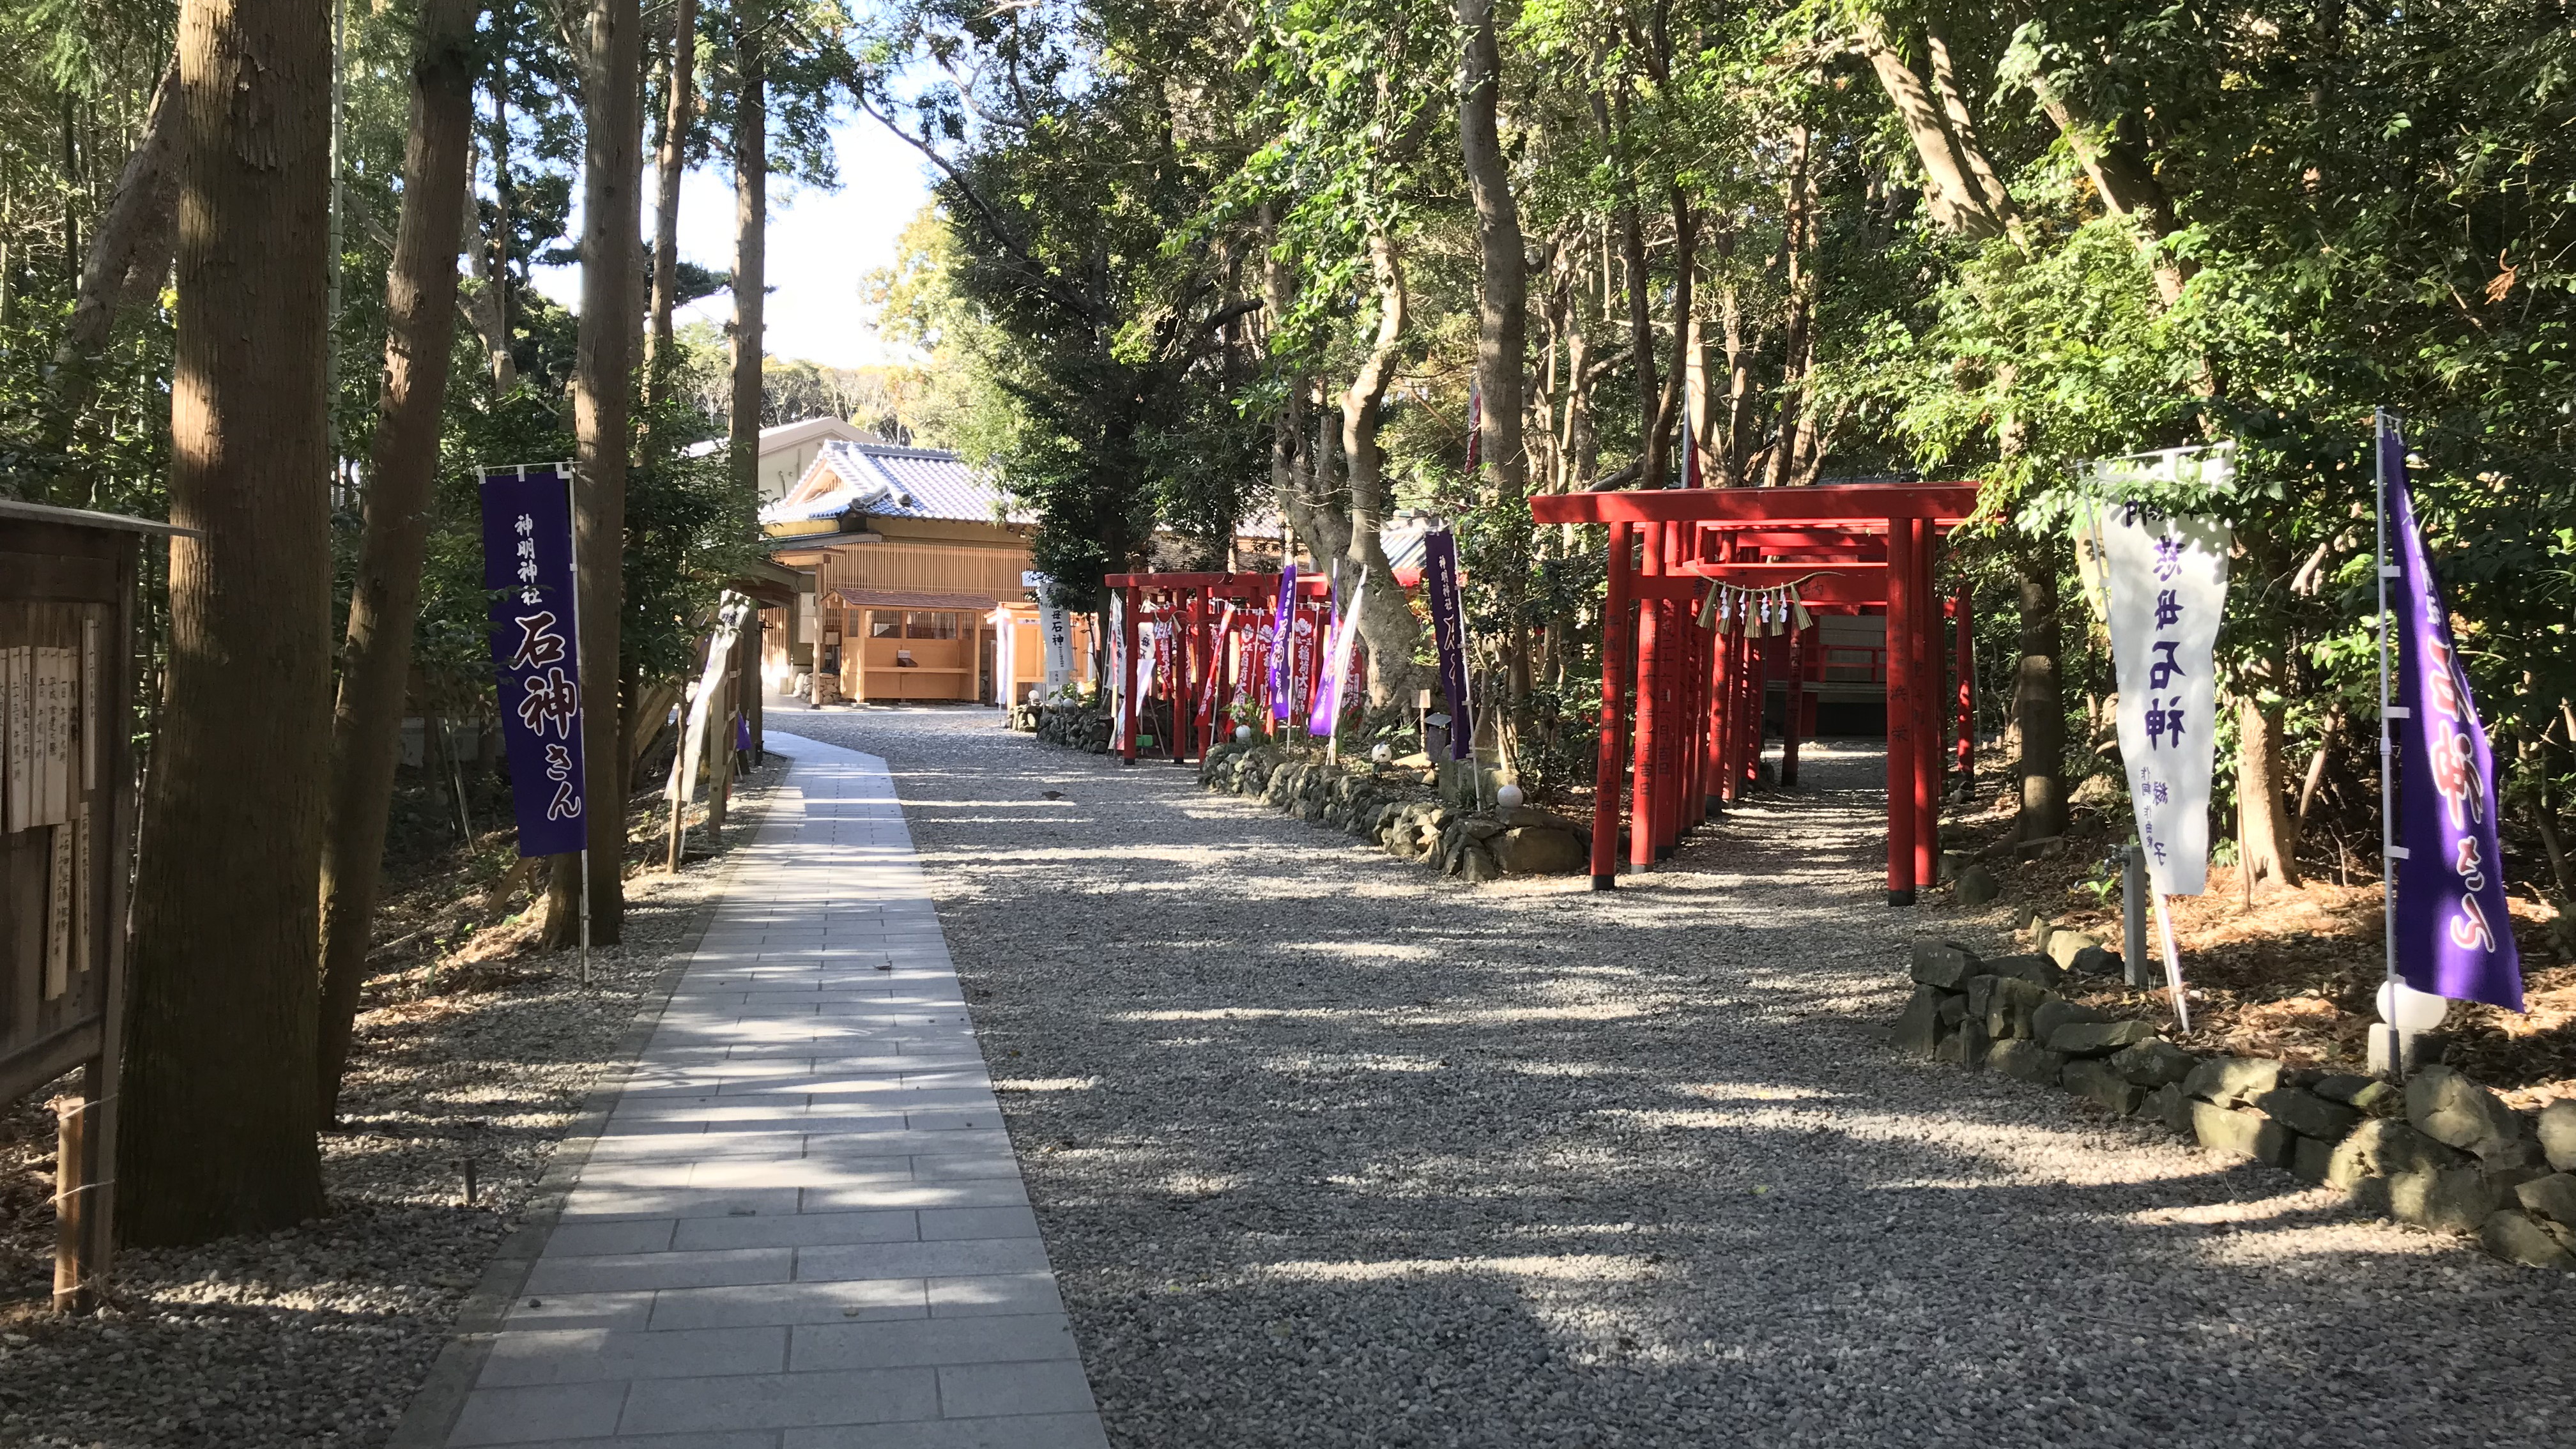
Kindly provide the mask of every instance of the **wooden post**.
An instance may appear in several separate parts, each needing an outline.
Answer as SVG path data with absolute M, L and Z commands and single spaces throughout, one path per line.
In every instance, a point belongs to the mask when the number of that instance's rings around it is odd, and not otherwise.
M 1915 841 L 1915 873 L 1918 886 L 1928 887 L 1938 883 L 1939 819 L 1942 774 L 1942 701 L 1944 686 L 1941 649 L 1943 613 L 1932 579 L 1935 525 L 1929 517 L 1910 520 L 1916 622 L 1911 634 L 1917 662 L 1914 733 L 1917 755 L 1914 789 L 1917 818 Z
M 1629 609 L 1631 592 L 1629 569 L 1634 525 L 1625 521 L 1608 524 L 1606 591 L 1603 613 L 1602 704 L 1596 754 L 1596 780 L 1590 866 L 1593 891 L 1608 891 L 1616 888 L 1617 854 L 1616 842 L 1621 802 L 1621 767 L 1625 755 L 1623 735 L 1627 712 L 1625 697 L 1630 641 Z
M 1203 590 L 1191 588 L 1185 609 L 1177 597 L 1173 603 L 1173 671 L 1174 681 L 1172 758 L 1177 764 L 1198 753 L 1200 725 L 1197 716 L 1196 672 L 1192 666 L 1199 649 L 1203 612 Z
M 1784 703 L 1783 751 L 1780 783 L 1783 788 L 1794 788 L 1798 781 L 1798 757 L 1805 701 L 1804 662 L 1806 629 L 1796 628 L 1793 617 L 1787 650 L 1787 691 Z
M 1695 830 L 1708 816 L 1708 691 L 1708 629 L 1701 629 L 1696 602 L 1684 597 L 1671 608 L 1682 632 L 1681 696 L 1674 705 L 1674 721 L 1682 727 L 1682 767 L 1671 792 L 1682 813 L 1682 830 Z
M 94 1064 L 83 1073 L 84 1091 L 76 1098 L 59 1100 L 55 1211 L 57 1222 L 52 1305 L 57 1314 L 84 1311 L 95 1304 L 93 1265 L 96 1260 L 90 1200 L 95 1194 L 90 1147 L 92 1136 L 88 1110 L 95 1100 L 88 1089 L 98 1069 Z
M 1778 639 L 1766 632 L 1757 637 L 1754 646 L 1755 657 L 1750 679 L 1751 697 L 1749 704 L 1750 726 L 1748 741 L 1753 765 L 1752 782 L 1759 785 L 1759 771 L 1763 756 L 1769 682 L 1780 651 Z
M 1952 662 L 1956 672 L 1955 712 L 1956 728 L 1955 760 L 1960 779 L 1959 797 L 1963 806 L 1973 799 L 1975 736 L 1975 693 L 1971 592 L 1964 585 L 1956 597 L 1956 628 Z
M 1728 717 L 1728 786 L 1731 798 L 1740 802 L 1750 796 L 1758 768 L 1758 653 L 1749 627 L 1742 627 L 1729 638 L 1731 696 Z
M 1725 788 L 1725 724 L 1727 716 L 1727 692 L 1732 683 L 1727 647 L 1728 637 L 1711 626 L 1706 665 L 1706 688 L 1700 728 L 1705 738 L 1705 758 L 1701 786 L 1705 808 L 1711 815 L 1722 813 L 1730 800 Z M 1722 586 L 1712 579 L 1710 586 L 1713 592 Z
M 1650 597 L 1639 602 L 1636 680 L 1636 722 L 1632 761 L 1629 862 L 1635 870 L 1650 869 L 1657 858 L 1661 798 L 1656 773 L 1657 737 L 1664 722 L 1658 696 L 1662 664 L 1661 613 Z M 1658 578 L 1662 575 L 1660 538 L 1661 524 L 1645 523 L 1641 551 L 1644 577 Z
M 1656 600 L 1658 652 L 1655 703 L 1656 731 L 1654 764 L 1655 860 L 1670 859 L 1677 849 L 1679 818 L 1678 744 L 1684 725 L 1678 713 L 1677 679 L 1687 645 L 1674 600 Z M 1674 526 L 1668 524 L 1664 527 L 1668 535 Z
M 1918 609 L 1914 594 L 1910 519 L 1892 516 L 1888 521 L 1887 574 L 1887 679 L 1885 699 L 1885 767 L 1888 833 L 1887 900 L 1892 907 L 1914 904 L 1917 884 L 1914 837 L 1919 817 L 1913 802 L 1918 755 L 1913 737 L 1915 672 L 1913 651 L 1909 645 Z
M 860 612 L 859 626 L 855 638 L 845 637 L 845 666 L 854 673 L 846 692 L 853 704 L 864 705 L 867 701 L 867 653 L 869 641 L 874 637 L 874 608 L 863 608 Z
M 1664 666 L 1654 698 L 1663 729 L 1656 732 L 1654 860 L 1667 861 L 1682 847 L 1682 821 L 1686 817 L 1682 798 L 1682 741 L 1690 737 L 1690 715 L 1683 686 L 1691 671 L 1690 616 L 1677 598 L 1659 598 L 1655 608 L 1662 608 L 1662 623 L 1656 629 L 1664 640 Z M 1664 523 L 1664 574 L 1670 579 L 1680 565 L 1682 534 L 1688 523 Z
M 765 759 L 765 703 L 766 681 L 761 669 L 765 646 L 765 626 L 756 608 L 749 616 L 751 666 L 747 673 L 749 687 L 746 692 L 746 706 L 750 723 L 752 758 L 755 767 Z
M 735 690 L 733 675 L 729 672 L 720 679 L 714 704 L 707 713 L 708 806 L 704 826 L 708 848 L 711 852 L 721 848 L 734 756 L 733 746 L 734 724 L 733 697 Z

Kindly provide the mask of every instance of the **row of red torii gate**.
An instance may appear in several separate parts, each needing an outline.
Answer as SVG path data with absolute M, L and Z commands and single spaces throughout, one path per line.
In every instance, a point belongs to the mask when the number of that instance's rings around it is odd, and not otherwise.
M 1590 870 L 1594 890 L 1614 889 L 1622 856 L 1633 871 L 1670 857 L 1685 832 L 1731 806 L 1758 783 L 1767 682 L 1788 680 L 1780 783 L 1795 785 L 1799 737 L 1813 728 L 1813 704 L 1801 682 L 1817 675 L 1817 627 L 1743 622 L 1744 600 L 1768 600 L 1777 619 L 1791 591 L 1806 614 L 1884 615 L 1885 653 L 1872 672 L 1885 691 L 1888 903 L 1908 906 L 1935 878 L 1945 753 L 1966 773 L 1973 748 L 1972 622 L 1965 590 L 1945 601 L 1932 582 L 1940 538 L 1974 513 L 1976 484 L 1895 483 L 1539 495 L 1530 502 L 1537 523 L 1606 525 L 1607 594 L 1602 621 L 1602 726 L 1597 754 Z M 1122 759 L 1133 764 L 1139 749 L 1138 695 L 1159 695 L 1169 716 L 1157 726 L 1164 754 L 1176 759 L 1205 755 L 1236 699 L 1267 696 L 1266 646 L 1243 647 L 1237 640 L 1272 638 L 1279 577 L 1252 573 L 1117 573 L 1103 581 L 1124 598 L 1123 657 L 1159 675 L 1155 686 L 1119 690 Z M 1326 579 L 1300 578 L 1287 674 L 1294 685 L 1309 681 L 1332 602 Z

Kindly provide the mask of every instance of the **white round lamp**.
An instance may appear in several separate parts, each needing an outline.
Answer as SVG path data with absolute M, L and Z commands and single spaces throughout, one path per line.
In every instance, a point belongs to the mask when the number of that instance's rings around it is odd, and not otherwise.
M 2382 1020 L 2402 1032 L 2411 1033 L 2429 1031 L 2440 1027 L 2446 1018 L 2450 1003 L 2446 998 L 2417 990 L 2401 981 L 2384 982 L 2377 995 L 2377 1008 Z

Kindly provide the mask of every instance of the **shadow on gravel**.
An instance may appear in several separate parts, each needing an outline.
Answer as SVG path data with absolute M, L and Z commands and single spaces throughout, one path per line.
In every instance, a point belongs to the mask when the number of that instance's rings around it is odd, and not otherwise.
M 2349 1215 L 2281 1173 L 2219 1164 L 2142 1125 L 2097 1116 L 2057 1094 L 1898 1060 L 1881 1043 L 1912 918 L 1878 903 L 1876 756 L 1832 749 L 1811 760 L 1812 793 L 1764 801 L 1706 832 L 1673 865 L 1605 896 L 1553 879 L 1466 889 L 1152 765 L 1131 769 L 1042 747 L 969 715 L 776 718 L 773 724 L 887 757 L 896 775 L 1114 1442 L 1122 1446 L 1888 1445 L 2545 1444 L 2562 1443 L 2576 1287 Z

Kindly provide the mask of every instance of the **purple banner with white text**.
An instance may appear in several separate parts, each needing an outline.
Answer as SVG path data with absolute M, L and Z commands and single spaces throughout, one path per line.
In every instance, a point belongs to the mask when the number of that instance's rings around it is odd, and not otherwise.
M 2523 1011 L 2523 983 L 2502 874 L 2496 813 L 2494 759 L 2458 657 L 2440 585 L 2430 567 L 2413 511 L 2402 440 L 2393 424 L 2384 424 L 2378 438 L 2378 467 L 2397 572 L 2389 581 L 2389 605 L 2399 646 L 2398 688 L 2390 714 L 2398 758 L 2398 840 L 2405 854 L 2395 862 L 2394 938 L 2399 972 L 2410 987 L 2441 996 Z
M 1297 569 L 1291 561 L 1283 566 L 1273 619 L 1268 662 L 1268 690 L 1272 719 L 1284 724 L 1292 717 L 1289 691 L 1290 653 L 1297 614 L 1296 599 Z
M 490 610 L 493 657 L 522 858 L 578 852 L 586 845 L 581 694 L 575 618 L 572 516 L 567 480 L 551 465 L 488 472 L 481 485 L 486 589 L 496 591 Z

